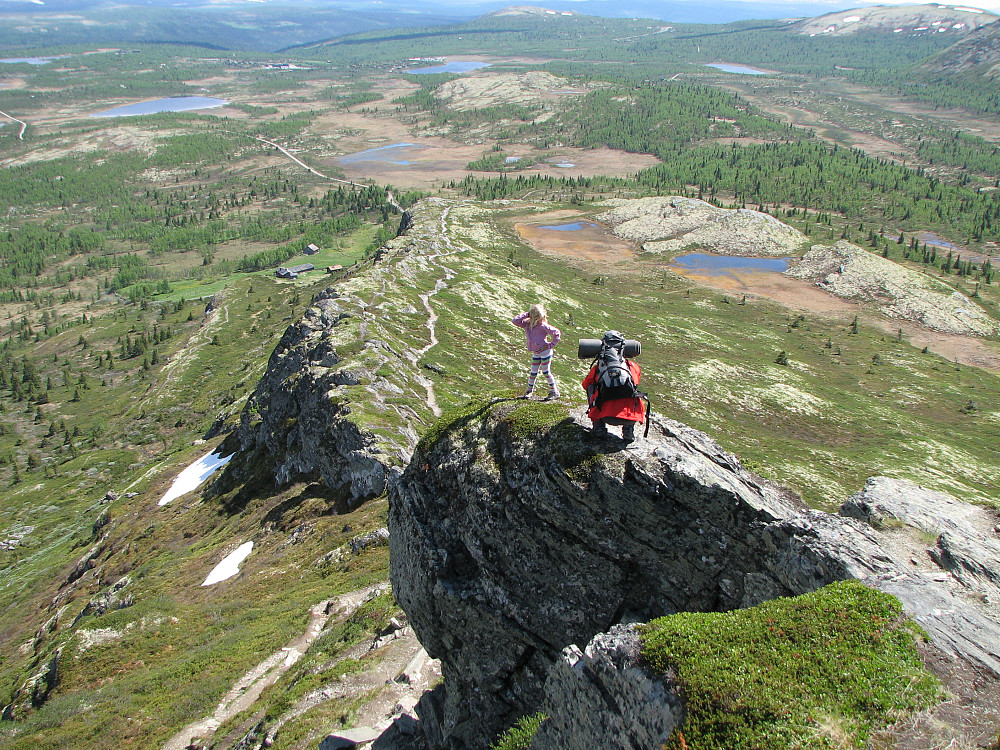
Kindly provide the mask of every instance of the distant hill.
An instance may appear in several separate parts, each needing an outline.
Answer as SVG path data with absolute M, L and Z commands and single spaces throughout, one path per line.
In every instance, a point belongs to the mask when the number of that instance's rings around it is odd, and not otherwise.
M 998 20 L 998 15 L 972 8 L 934 5 L 921 5 L 879 6 L 839 11 L 800 21 L 795 28 L 798 33 L 812 36 L 823 35 L 840 35 L 874 31 L 905 35 L 964 34 Z
M 933 73 L 945 73 L 949 74 L 971 72 L 990 78 L 995 77 L 1000 71 L 1000 24 L 993 23 L 976 30 L 960 41 L 932 58 L 922 68 Z

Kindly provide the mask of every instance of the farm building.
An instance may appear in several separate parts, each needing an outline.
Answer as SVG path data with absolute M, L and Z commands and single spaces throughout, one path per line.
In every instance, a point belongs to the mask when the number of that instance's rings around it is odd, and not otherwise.
M 290 267 L 279 267 L 275 272 L 276 278 L 292 279 L 296 278 L 301 273 L 314 270 L 314 265 L 309 263 L 299 265 Z
M 305 255 L 313 255 L 319 252 L 319 248 L 314 244 L 309 243 L 303 251 Z

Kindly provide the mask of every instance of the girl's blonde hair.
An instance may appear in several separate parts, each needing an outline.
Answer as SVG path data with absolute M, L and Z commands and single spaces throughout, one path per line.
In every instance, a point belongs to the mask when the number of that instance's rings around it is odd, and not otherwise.
M 532 328 L 546 321 L 547 315 L 546 311 L 543 305 L 539 304 L 534 304 L 529 310 L 529 314 L 530 324 Z

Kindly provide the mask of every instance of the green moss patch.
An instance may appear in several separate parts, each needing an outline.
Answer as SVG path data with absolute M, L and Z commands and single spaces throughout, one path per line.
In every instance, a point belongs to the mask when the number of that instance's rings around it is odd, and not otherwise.
M 523 401 L 504 415 L 503 421 L 509 426 L 511 437 L 519 439 L 546 431 L 568 418 L 568 408 L 564 405 L 557 402 L 545 402 Z
M 933 703 L 939 691 L 937 680 L 924 670 L 915 645 L 920 630 L 903 616 L 898 600 L 855 581 L 843 581 L 799 597 L 774 600 L 754 608 L 723 613 L 684 613 L 655 620 L 642 627 L 643 657 L 657 673 L 677 675 L 687 713 L 681 727 L 664 747 L 672 750 L 687 747 L 709 750 L 792 747 L 803 748 L 863 747 L 871 732 Z
M 509 729 L 498 737 L 494 744 L 490 746 L 489 750 L 527 750 L 531 742 L 542 723 L 548 716 L 540 712 L 533 715 L 522 717 Z

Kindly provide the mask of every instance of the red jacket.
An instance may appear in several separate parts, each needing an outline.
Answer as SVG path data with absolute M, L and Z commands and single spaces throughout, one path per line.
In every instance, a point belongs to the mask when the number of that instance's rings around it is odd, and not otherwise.
M 598 408 L 591 406 L 588 411 L 588 417 L 593 421 L 604 418 L 615 417 L 637 422 L 642 422 L 645 418 L 645 404 L 641 399 L 629 397 L 627 398 L 604 400 Z M 591 404 L 596 396 L 597 366 L 596 362 L 583 381 L 582 385 L 588 396 L 588 400 Z M 630 360 L 626 360 L 634 381 L 637 386 L 641 377 L 641 369 L 638 364 Z

